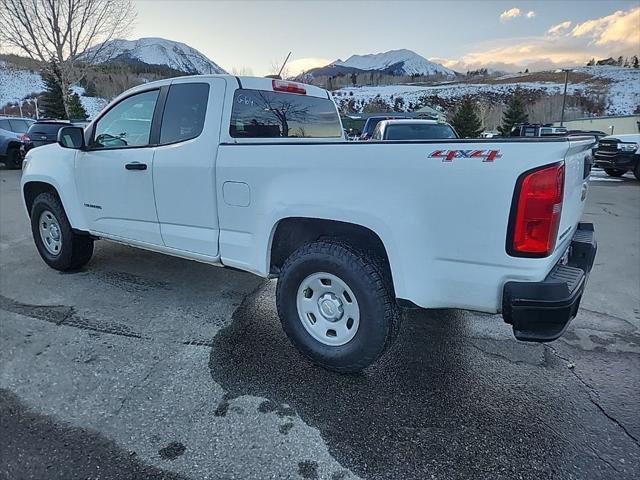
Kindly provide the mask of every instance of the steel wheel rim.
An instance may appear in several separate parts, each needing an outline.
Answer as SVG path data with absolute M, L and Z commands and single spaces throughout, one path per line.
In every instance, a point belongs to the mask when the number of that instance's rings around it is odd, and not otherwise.
M 53 213 L 48 210 L 44 210 L 41 214 L 39 220 L 39 231 L 42 242 L 47 252 L 54 256 L 56 256 L 60 254 L 62 246 L 62 234 L 59 222 Z
M 297 308 L 300 321 L 307 332 L 316 340 L 325 345 L 332 346 L 338 346 L 345 345 L 354 338 L 358 330 L 360 317 L 359 306 L 355 295 L 348 285 L 341 278 L 329 273 L 319 272 L 308 276 L 301 282 L 297 292 Z

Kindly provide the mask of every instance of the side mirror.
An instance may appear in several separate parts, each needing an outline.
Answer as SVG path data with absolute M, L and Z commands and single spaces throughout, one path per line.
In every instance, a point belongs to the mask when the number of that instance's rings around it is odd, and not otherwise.
M 77 149 L 83 150 L 85 147 L 84 128 L 73 126 L 67 126 L 62 128 L 58 131 L 57 142 L 60 146 L 64 148 Z

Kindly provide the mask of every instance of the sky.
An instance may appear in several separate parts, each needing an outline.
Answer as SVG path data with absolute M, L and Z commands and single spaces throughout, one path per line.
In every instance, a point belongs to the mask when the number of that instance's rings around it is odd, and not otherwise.
M 293 74 L 357 54 L 375 53 L 404 48 L 459 71 L 483 67 L 512 71 L 580 65 L 592 58 L 640 54 L 640 1 L 616 0 L 548 0 L 526 1 L 490 0 L 340 1 L 250 1 L 134 0 L 137 18 L 130 28 L 129 38 L 160 37 L 185 43 L 198 50 L 229 72 L 260 75 L 273 73 L 274 65 L 281 64 L 288 52 L 292 52 L 288 73 Z

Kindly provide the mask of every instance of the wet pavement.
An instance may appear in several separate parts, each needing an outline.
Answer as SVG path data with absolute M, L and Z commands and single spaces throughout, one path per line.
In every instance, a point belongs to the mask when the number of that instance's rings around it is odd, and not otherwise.
M 395 348 L 379 363 L 359 375 L 337 375 L 308 364 L 289 343 L 279 325 L 274 303 L 274 281 L 99 241 L 93 261 L 79 274 L 61 274 L 48 268 L 37 256 L 19 200 L 17 172 L 0 171 L 0 478 L 198 479 L 202 478 L 415 479 L 485 478 L 632 479 L 640 473 L 640 252 L 639 184 L 628 177 L 613 183 L 596 171 L 584 220 L 596 223 L 600 249 L 580 314 L 563 339 L 546 345 L 518 343 L 499 316 L 444 310 L 407 312 Z

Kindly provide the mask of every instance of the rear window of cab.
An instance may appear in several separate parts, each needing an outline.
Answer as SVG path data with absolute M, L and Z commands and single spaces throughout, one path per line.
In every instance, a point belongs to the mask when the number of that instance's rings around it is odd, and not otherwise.
M 247 89 L 237 89 L 234 94 L 229 133 L 231 137 L 238 138 L 331 138 L 342 137 L 341 123 L 334 103 L 329 99 L 290 93 L 285 93 Z

